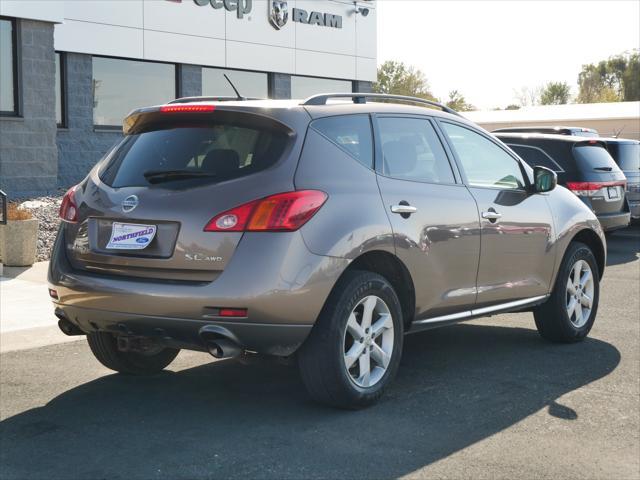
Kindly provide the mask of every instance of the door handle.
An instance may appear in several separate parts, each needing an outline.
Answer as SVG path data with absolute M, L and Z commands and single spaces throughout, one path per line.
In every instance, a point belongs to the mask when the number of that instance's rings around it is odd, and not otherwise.
M 482 218 L 485 219 L 495 222 L 496 221 L 502 217 L 502 214 L 498 213 L 492 209 L 491 210 L 483 212 L 482 213 Z
M 417 212 L 417 208 L 413 206 L 409 205 L 406 205 L 401 204 L 397 205 L 392 205 L 391 208 L 392 213 L 400 214 L 405 215 L 410 215 Z

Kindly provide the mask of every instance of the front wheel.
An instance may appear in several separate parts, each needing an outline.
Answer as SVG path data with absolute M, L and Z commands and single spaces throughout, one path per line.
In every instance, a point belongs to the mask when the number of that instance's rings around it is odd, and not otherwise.
M 535 323 L 539 332 L 542 337 L 553 342 L 570 343 L 579 341 L 585 338 L 591 329 L 596 317 L 599 300 L 599 277 L 596 259 L 588 246 L 579 242 L 574 242 L 568 248 L 560 268 L 554 289 L 546 303 L 538 307 L 534 312 Z
M 309 337 L 301 349 L 298 357 L 302 378 L 310 394 L 316 401 L 340 408 L 358 408 L 370 405 L 380 398 L 386 386 L 391 382 L 399 366 L 403 341 L 403 327 L 402 312 L 398 298 L 392 286 L 384 277 L 370 272 L 352 271 L 345 274 L 332 293 Z

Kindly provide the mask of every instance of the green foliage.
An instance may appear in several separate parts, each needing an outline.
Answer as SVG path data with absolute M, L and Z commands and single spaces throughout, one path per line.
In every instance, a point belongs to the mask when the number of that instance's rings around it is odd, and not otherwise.
M 630 53 L 628 52 L 610 57 L 595 64 L 583 65 L 582 70 L 578 76 L 579 94 L 577 99 L 578 103 L 591 103 L 625 101 L 635 101 L 640 100 L 640 56 L 638 50 L 634 50 Z
M 449 93 L 449 99 L 446 104 L 448 107 L 460 112 L 476 110 L 474 106 L 466 102 L 465 98 L 458 90 L 454 90 Z
M 436 100 L 432 94 L 427 80 L 423 72 L 417 69 L 412 66 L 408 66 L 401 62 L 393 61 L 386 61 L 378 68 L 377 81 L 373 85 L 373 91 L 377 93 L 381 93 L 412 96 L 432 100 Z
M 565 82 L 548 82 L 542 90 L 540 97 L 540 103 L 543 105 L 555 105 L 568 104 L 570 97 L 570 86 Z
M 507 110 L 519 110 L 521 108 L 520 105 L 514 104 L 510 104 L 504 109 Z

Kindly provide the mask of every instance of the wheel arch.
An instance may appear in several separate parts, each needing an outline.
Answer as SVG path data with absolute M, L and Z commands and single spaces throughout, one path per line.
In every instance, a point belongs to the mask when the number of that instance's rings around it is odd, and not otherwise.
M 602 279 L 606 264 L 606 257 L 605 246 L 596 232 L 589 228 L 585 228 L 576 233 L 567 245 L 567 249 L 572 242 L 580 242 L 586 244 L 591 250 L 595 256 L 598 268 L 599 279 Z
M 362 254 L 352 261 L 342 274 L 340 278 L 347 272 L 355 270 L 364 270 L 378 274 L 384 277 L 393 287 L 400 301 L 402 310 L 405 329 L 409 328 L 415 316 L 415 290 L 413 281 L 408 269 L 398 257 L 386 251 L 378 250 L 373 250 Z

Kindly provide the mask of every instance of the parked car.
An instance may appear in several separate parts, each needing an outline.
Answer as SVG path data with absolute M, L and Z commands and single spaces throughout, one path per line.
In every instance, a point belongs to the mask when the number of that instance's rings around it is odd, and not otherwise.
M 605 231 L 609 232 L 628 226 L 630 219 L 629 205 L 625 198 L 627 181 L 624 174 L 607 151 L 605 141 L 601 139 L 587 139 L 576 136 L 552 135 L 533 133 L 496 133 L 496 137 L 508 145 L 529 165 L 543 165 L 557 172 L 559 184 L 566 187 L 579 197 L 596 215 Z
M 568 135 L 586 137 L 599 137 L 599 134 L 597 130 L 591 128 L 566 126 L 521 126 L 519 127 L 507 127 L 493 130 L 493 133 L 536 133 L 551 134 Z
M 599 301 L 599 285 L 606 263 L 605 238 L 597 218 L 577 196 L 556 185 L 556 174 L 545 167 L 530 168 L 502 143 L 443 105 L 410 97 L 349 93 L 313 96 L 305 101 L 214 101 L 187 99 L 134 111 L 124 121 L 125 138 L 81 182 L 66 193 L 61 209 L 62 221 L 49 269 L 50 292 L 63 333 L 85 335 L 96 358 L 109 368 L 127 374 L 152 374 L 168 366 L 181 348 L 206 351 L 221 359 L 249 352 L 280 356 L 297 355 L 302 378 L 313 399 L 338 407 L 359 408 L 377 401 L 398 370 L 405 334 L 501 312 L 532 311 L 539 334 L 553 342 L 576 342 L 587 336 L 595 320 Z M 397 102 L 437 106 L 442 111 Z
M 626 196 L 630 209 L 631 217 L 635 219 L 640 219 L 640 142 L 632 139 L 610 138 L 602 138 L 606 143 L 607 148 L 612 157 L 627 178 Z

